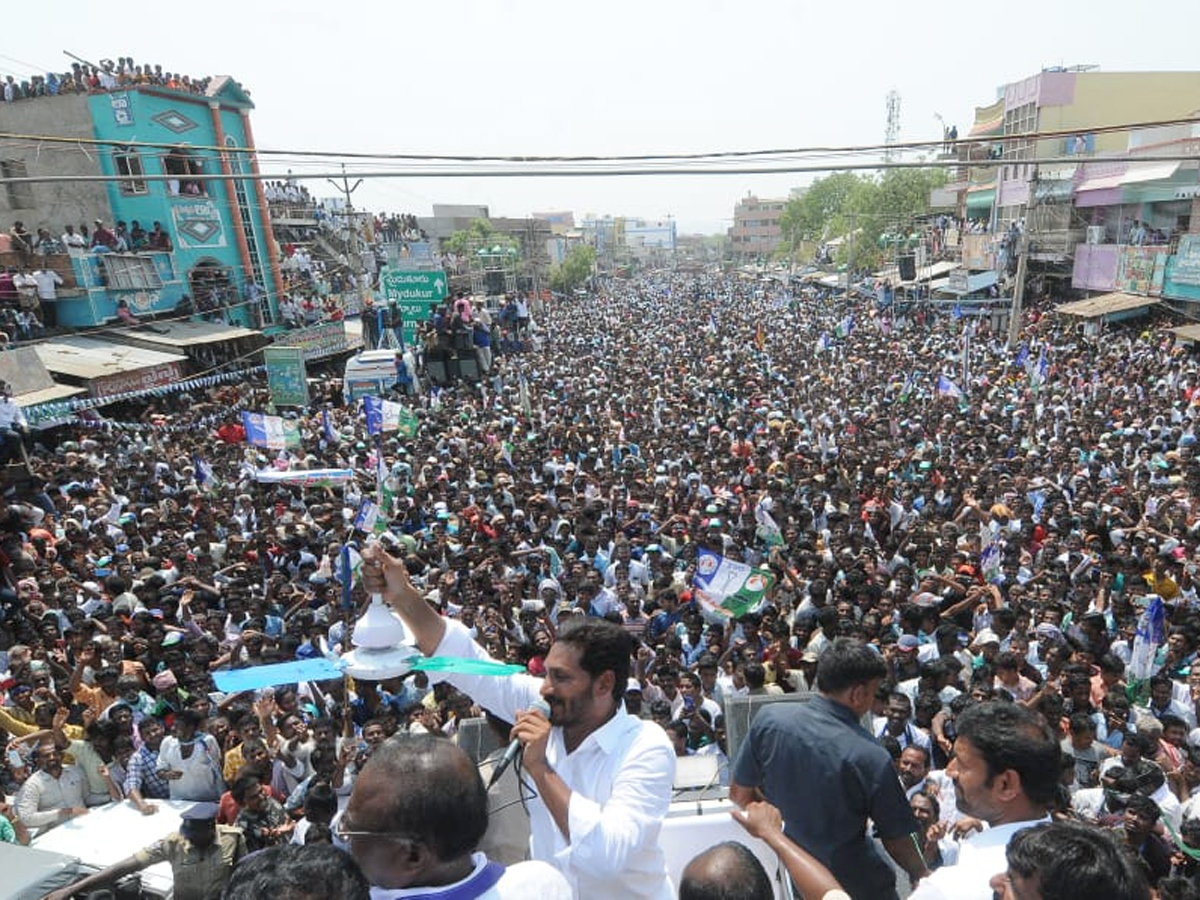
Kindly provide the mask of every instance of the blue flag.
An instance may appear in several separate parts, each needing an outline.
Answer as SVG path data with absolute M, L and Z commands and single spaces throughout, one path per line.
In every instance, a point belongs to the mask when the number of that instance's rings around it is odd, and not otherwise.
M 1029 347 L 1027 342 L 1023 342 L 1018 351 L 1014 363 L 1018 367 L 1024 367 L 1029 357 Z
M 199 455 L 194 455 L 194 462 L 197 484 L 203 488 L 214 487 L 216 483 L 213 471 L 210 465 L 205 462 Z
M 322 411 L 322 424 L 324 436 L 328 443 L 335 444 L 340 442 L 340 438 L 333 426 L 328 409 Z
M 952 311 L 952 317 L 955 319 L 959 319 L 963 318 L 963 312 L 960 304 L 956 303 Z
M 936 391 L 938 395 L 958 399 L 963 398 L 963 392 L 955 383 L 943 375 L 939 375 L 936 384 Z

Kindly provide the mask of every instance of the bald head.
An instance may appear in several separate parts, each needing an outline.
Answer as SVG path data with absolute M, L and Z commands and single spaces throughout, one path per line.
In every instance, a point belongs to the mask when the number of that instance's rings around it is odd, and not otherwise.
M 754 854 L 741 843 L 730 841 L 713 846 L 694 858 L 684 869 L 679 890 L 679 900 L 773 900 L 774 894 L 767 872 Z
M 426 846 L 438 860 L 446 861 L 469 854 L 483 837 L 488 825 L 488 804 L 486 790 L 476 768 L 466 753 L 446 739 L 429 734 L 417 735 L 401 734 L 381 743 L 373 753 L 357 780 L 347 810 L 355 829 L 406 835 Z

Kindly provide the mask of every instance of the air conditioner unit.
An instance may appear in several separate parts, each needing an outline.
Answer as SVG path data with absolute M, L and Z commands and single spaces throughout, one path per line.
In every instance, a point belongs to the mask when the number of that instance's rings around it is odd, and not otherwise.
M 1094 245 L 1103 243 L 1104 239 L 1105 230 L 1104 226 L 1096 226 L 1094 225 L 1087 228 L 1086 243 L 1090 245 Z

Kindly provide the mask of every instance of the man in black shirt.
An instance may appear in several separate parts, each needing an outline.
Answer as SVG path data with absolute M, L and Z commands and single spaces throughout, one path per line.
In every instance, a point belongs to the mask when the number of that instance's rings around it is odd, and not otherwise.
M 887 851 L 914 881 L 928 874 L 914 837 L 919 829 L 888 754 L 861 725 L 859 720 L 870 710 L 874 696 L 887 671 L 878 654 L 858 640 L 839 638 L 823 652 L 817 667 L 817 687 L 821 695 L 802 705 L 775 704 L 759 711 L 734 763 L 730 798 L 741 807 L 764 798 L 782 810 L 788 837 L 822 861 L 855 900 L 888 900 L 896 897 L 895 874 L 866 834 L 867 818 L 872 820 Z

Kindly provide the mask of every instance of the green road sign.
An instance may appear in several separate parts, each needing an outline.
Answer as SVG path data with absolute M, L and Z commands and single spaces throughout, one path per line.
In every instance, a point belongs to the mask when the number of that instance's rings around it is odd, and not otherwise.
M 383 303 L 390 304 L 394 299 L 399 307 L 403 316 L 403 332 L 406 345 L 411 345 L 416 339 L 416 331 L 418 324 L 427 320 L 432 309 L 447 297 L 447 278 L 442 270 L 422 271 L 403 271 L 387 267 L 381 272 L 380 287 Z

